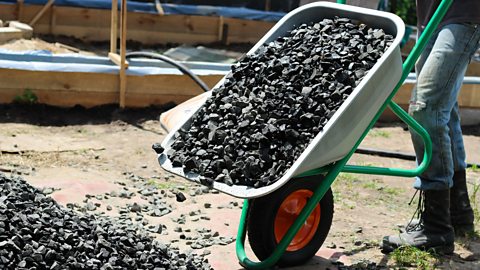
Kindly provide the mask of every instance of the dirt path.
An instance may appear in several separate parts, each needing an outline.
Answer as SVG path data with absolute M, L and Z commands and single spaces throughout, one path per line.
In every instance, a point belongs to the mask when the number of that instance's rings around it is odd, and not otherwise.
M 240 269 L 235 254 L 235 244 L 230 242 L 236 235 L 242 201 L 223 194 L 214 193 L 164 172 L 158 165 L 151 145 L 162 140 L 165 135 L 157 120 L 162 108 L 152 108 L 141 110 L 118 111 L 112 106 L 88 110 L 77 108 L 67 110 L 49 107 L 23 108 L 2 105 L 0 120 L 0 171 L 20 174 L 35 186 L 55 188 L 51 196 L 62 204 L 75 203 L 82 205 L 86 199 L 85 195 L 94 195 L 87 201 L 99 204 L 95 211 L 115 215 L 129 208 L 135 202 L 140 205 L 148 205 L 149 196 L 138 193 L 150 185 L 155 186 L 163 197 L 161 204 L 157 203 L 158 211 L 172 209 L 169 213 L 159 217 L 143 216 L 149 222 L 148 226 L 163 225 L 162 234 L 154 234 L 160 239 L 182 249 L 191 249 L 193 243 L 212 240 L 213 246 L 197 249 L 193 246 L 195 252 L 210 253 L 209 260 L 215 269 Z M 383 255 L 378 248 L 379 240 L 385 235 L 395 233 L 399 225 L 405 225 L 415 209 L 415 204 L 407 205 L 414 193 L 411 187 L 412 179 L 348 174 L 342 174 L 333 185 L 335 200 L 335 212 L 333 224 L 326 242 L 315 258 L 306 265 L 291 269 L 335 269 L 343 264 L 356 266 L 360 269 L 373 269 L 399 266 L 392 257 Z M 361 147 L 385 149 L 413 153 L 408 133 L 400 126 L 374 128 Z M 480 241 L 473 239 L 463 239 L 457 242 L 455 256 L 439 258 L 436 262 L 439 269 L 479 269 Z M 350 162 L 356 164 L 408 168 L 414 166 L 414 162 L 363 155 L 355 155 Z M 480 132 L 476 128 L 467 130 L 470 135 L 465 136 L 469 161 L 480 163 Z M 467 173 L 471 191 L 480 184 L 480 172 L 475 168 Z M 176 202 L 176 194 L 180 192 L 185 195 L 187 200 L 183 202 Z M 118 194 L 132 192 L 131 199 L 121 198 Z M 480 202 L 480 198 L 474 196 L 476 208 Z M 132 219 L 138 218 L 138 214 L 132 213 Z M 110 196 L 113 190 L 117 196 Z M 113 207 L 111 211 L 107 210 L 107 206 Z

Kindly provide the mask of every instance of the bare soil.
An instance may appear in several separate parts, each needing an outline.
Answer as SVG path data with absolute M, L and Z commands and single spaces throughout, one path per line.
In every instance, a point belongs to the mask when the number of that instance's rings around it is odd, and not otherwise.
M 243 201 L 223 194 L 201 193 L 202 188 L 163 171 L 159 166 L 151 146 L 154 142 L 161 142 L 166 134 L 160 127 L 158 116 L 169 106 L 132 110 L 119 110 L 114 105 L 88 109 L 77 107 L 68 109 L 39 105 L 0 105 L 0 172 L 20 174 L 32 184 L 38 187 L 50 187 L 58 189 L 50 195 L 62 204 L 83 202 L 86 194 L 98 195 L 133 187 L 135 177 L 145 178 L 155 183 L 167 192 L 167 203 L 173 205 L 173 212 L 162 217 L 148 219 L 153 224 L 164 224 L 166 228 L 158 238 L 184 249 L 189 248 L 185 240 L 179 240 L 180 233 L 174 230 L 178 225 L 176 221 L 183 213 L 186 217 L 186 223 L 181 227 L 193 230 L 182 234 L 192 235 L 197 228 L 210 228 L 225 237 L 235 237 Z M 335 269 L 340 262 L 350 266 L 355 265 L 363 269 L 372 269 L 365 266 L 370 262 L 382 269 L 402 268 L 390 257 L 381 253 L 378 247 L 379 242 L 383 236 L 398 233 L 398 227 L 407 223 L 415 209 L 417 203 L 408 204 L 414 192 L 411 186 L 414 179 L 393 177 L 341 174 L 332 187 L 335 198 L 335 213 L 332 227 L 325 243 L 315 258 L 305 265 L 290 269 Z M 413 153 L 408 131 L 400 124 L 375 127 L 360 147 L 372 148 Z M 440 257 L 434 267 L 440 269 L 480 269 L 480 241 L 475 237 L 467 239 L 458 239 L 454 256 Z M 215 245 L 206 249 L 211 252 L 209 259 L 215 269 L 239 269 L 235 253 L 235 243 L 224 246 Z M 388 167 L 412 168 L 415 164 L 411 161 L 356 154 L 351 160 L 352 164 L 370 165 Z M 480 163 L 480 127 L 468 127 L 465 137 L 469 162 Z M 95 211 L 103 211 L 117 216 L 119 208 L 133 202 L 144 203 L 140 195 L 130 199 L 113 198 L 98 201 L 102 205 Z M 476 169 L 468 169 L 468 180 L 471 193 L 480 183 L 480 172 Z M 188 199 L 180 204 L 175 199 L 176 192 L 182 192 Z M 479 206 L 480 198 L 473 196 L 475 209 Z M 114 206 L 112 211 L 105 211 L 107 205 Z M 403 269 L 418 269 L 412 265 Z M 198 215 L 189 214 L 199 210 Z M 207 209 L 205 203 L 212 204 Z M 475 229 L 480 229 L 478 222 Z
M 76 38 L 64 36 L 40 35 L 36 35 L 30 39 L 16 39 L 8 41 L 4 43 L 0 43 L 0 49 L 15 51 L 24 51 L 43 50 L 48 51 L 54 54 L 79 54 L 89 56 L 107 56 L 110 50 L 110 46 L 109 42 L 86 42 Z M 168 49 L 180 46 L 182 44 L 167 44 L 145 45 L 135 41 L 127 40 L 127 51 L 146 51 L 160 53 L 167 51 Z M 227 50 L 234 56 L 245 53 L 252 47 L 252 44 L 246 43 L 229 44 L 228 46 L 220 43 L 213 43 L 209 44 L 198 44 L 196 45 L 208 47 L 212 49 Z

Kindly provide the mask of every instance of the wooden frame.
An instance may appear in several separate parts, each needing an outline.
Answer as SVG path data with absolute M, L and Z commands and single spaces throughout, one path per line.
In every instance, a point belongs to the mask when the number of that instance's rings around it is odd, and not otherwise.
M 119 90 L 120 84 L 119 74 L 103 73 L 44 71 L 37 71 L 0 68 L 0 78 L 15 78 L 15 80 L 1 80 L 0 85 L 0 103 L 11 103 L 16 96 L 21 96 L 27 88 L 33 91 L 37 97 L 39 103 L 67 107 L 78 105 L 89 107 L 120 102 Z M 151 105 L 161 105 L 171 102 L 180 103 L 204 92 L 203 90 L 186 75 L 163 74 L 139 76 L 126 74 L 125 83 L 126 90 L 124 98 L 124 107 L 145 107 Z M 224 75 L 201 75 L 200 77 L 209 87 L 213 87 Z
M 29 25 L 33 27 L 36 23 L 46 12 L 52 6 L 55 1 L 56 0 L 48 0 L 48 1 L 42 8 L 34 17 L 29 23 Z
M 140 42 L 144 44 L 170 44 L 174 43 L 191 44 L 205 44 L 223 41 L 230 43 L 256 43 L 276 22 L 258 21 L 212 16 L 176 15 L 164 15 L 134 12 L 128 12 L 128 39 Z M 35 22 L 34 34 L 46 34 L 70 36 L 87 41 L 111 41 L 111 10 L 99 9 L 91 9 L 75 7 L 55 6 L 46 10 L 42 17 Z M 18 20 L 28 23 L 39 13 L 44 6 L 21 4 L 21 0 L 16 4 L 0 4 L 0 17 L 4 20 Z

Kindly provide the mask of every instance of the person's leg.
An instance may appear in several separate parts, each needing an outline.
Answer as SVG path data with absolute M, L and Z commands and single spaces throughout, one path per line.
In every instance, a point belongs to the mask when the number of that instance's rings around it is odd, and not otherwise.
M 463 139 L 461 127 L 461 122 L 459 109 L 458 102 L 456 102 L 451 112 L 450 116 L 450 120 L 448 124 L 449 131 L 449 135 L 451 142 L 451 147 L 453 162 L 453 166 L 454 172 L 465 170 L 467 165 L 466 162 L 466 157 Z M 458 87 L 460 88 L 463 82 L 463 76 L 461 76 Z
M 449 135 L 451 142 L 454 172 L 453 179 L 453 185 L 450 191 L 450 207 L 451 223 L 454 229 L 456 236 L 463 236 L 474 231 L 474 214 L 470 204 L 466 181 L 466 159 L 461 128 L 461 123 L 458 104 L 458 101 L 452 110 L 449 123 L 448 122 L 449 131 Z M 419 221 L 418 219 L 413 219 L 406 227 L 407 230 L 418 225 Z M 456 81 L 456 88 L 461 88 L 464 76 L 463 76 Z
M 473 210 L 471 207 L 466 180 L 466 160 L 460 121 L 458 103 L 456 103 L 452 111 L 449 123 L 450 136 L 452 144 L 452 151 L 454 170 L 453 181 L 453 185 L 450 191 L 450 198 L 451 202 L 450 206 L 451 222 L 456 236 L 465 236 L 466 234 L 474 232 L 474 215 Z M 461 87 L 461 81 L 458 86 Z
M 417 64 L 417 87 L 413 93 L 408 112 L 425 128 L 432 138 L 433 148 L 432 161 L 428 169 L 417 178 L 414 187 L 421 190 L 421 196 L 419 206 L 421 212 L 419 225 L 410 228 L 407 232 L 394 236 L 388 236 L 383 239 L 382 252 L 389 252 L 403 245 L 408 245 L 426 249 L 432 249 L 442 253 L 451 253 L 454 249 L 454 235 L 450 219 L 450 188 L 452 181 L 454 166 L 449 127 L 451 113 L 456 103 L 459 88 L 456 84 L 463 75 L 470 58 L 477 47 L 480 34 L 477 28 L 470 25 L 452 24 L 441 28 L 430 42 L 431 48 L 422 55 Z M 412 139 L 419 164 L 422 160 L 424 147 L 422 139 L 416 133 L 412 132 Z
M 432 160 L 427 170 L 418 177 L 413 187 L 421 190 L 446 189 L 452 186 L 452 179 L 454 172 L 454 164 L 452 152 L 452 142 L 450 136 L 449 124 L 452 111 L 456 103 L 460 87 L 456 87 L 459 80 L 464 74 L 470 59 L 478 46 L 478 41 L 480 37 L 480 30 L 473 25 L 457 24 L 451 24 L 445 26 L 440 30 L 430 53 L 422 65 L 417 80 L 417 87 L 413 94 L 409 109 L 409 113 L 429 132 L 433 145 Z M 412 138 L 418 162 L 422 162 L 424 146 L 422 140 L 416 133 L 412 132 Z M 454 139 L 458 140 L 458 136 Z

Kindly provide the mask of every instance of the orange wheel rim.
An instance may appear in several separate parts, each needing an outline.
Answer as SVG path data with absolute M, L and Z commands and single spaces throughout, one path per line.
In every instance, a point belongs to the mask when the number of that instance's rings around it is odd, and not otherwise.
M 274 232 L 276 241 L 278 244 L 299 215 L 309 199 L 313 194 L 312 190 L 302 189 L 302 190 L 298 190 L 290 194 L 282 203 L 277 212 L 274 223 Z M 302 249 L 311 241 L 315 234 L 319 225 L 321 213 L 320 205 L 317 205 L 295 236 L 286 250 L 289 251 L 296 251 Z

